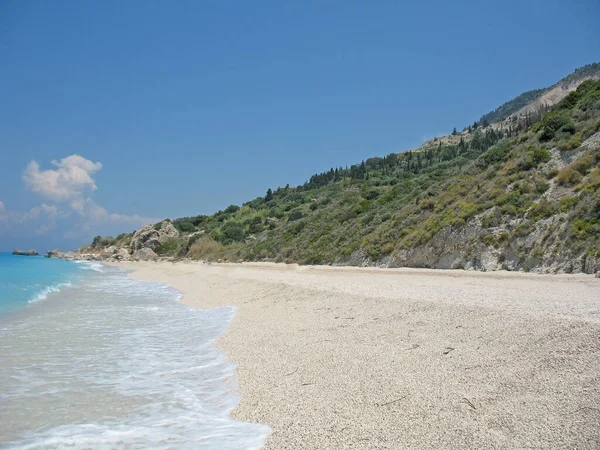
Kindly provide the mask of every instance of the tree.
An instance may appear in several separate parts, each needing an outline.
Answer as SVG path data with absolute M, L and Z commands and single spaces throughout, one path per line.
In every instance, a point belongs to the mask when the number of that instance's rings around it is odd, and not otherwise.
M 267 193 L 266 191 L 265 201 L 268 202 L 272 200 L 273 198 L 273 193 L 271 188 L 268 188 Z
M 452 133 L 453 136 L 456 136 L 458 134 L 457 131 L 456 127 L 454 127 Z

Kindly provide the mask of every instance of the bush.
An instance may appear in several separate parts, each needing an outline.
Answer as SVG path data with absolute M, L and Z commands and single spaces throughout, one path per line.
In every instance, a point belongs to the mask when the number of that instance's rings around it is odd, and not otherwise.
M 526 215 L 535 222 L 543 218 L 549 217 L 555 213 L 554 209 L 553 204 L 545 200 L 543 200 L 538 203 L 533 204 Z
M 545 148 L 543 147 L 542 147 L 534 149 L 531 154 L 534 165 L 535 166 L 539 165 L 540 163 L 544 163 L 549 161 L 551 159 L 551 155 L 549 151 Z
M 600 218 L 587 219 L 589 220 L 579 219 L 574 221 L 572 227 L 573 234 L 580 239 L 587 239 L 588 237 L 600 235 Z
M 487 165 L 490 165 L 504 161 L 504 159 L 508 154 L 511 148 L 507 145 L 499 145 L 492 148 L 485 153 L 480 157 L 483 162 Z
M 559 208 L 561 212 L 565 212 L 572 208 L 573 207 L 578 203 L 578 197 L 576 196 L 568 196 L 561 198 L 561 199 L 559 203 Z
M 236 222 L 230 221 L 224 224 L 221 228 L 221 232 L 222 234 L 220 239 L 224 244 L 228 244 L 234 242 L 239 242 L 245 240 L 245 231 L 242 225 Z
M 569 121 L 559 130 L 565 133 L 574 134 L 576 131 L 574 124 L 570 121 Z
M 553 139 L 557 131 L 570 122 L 568 114 L 568 111 L 555 110 L 550 112 L 546 114 L 540 123 L 542 130 L 539 140 L 543 142 Z
M 574 169 L 570 166 L 567 166 L 560 170 L 556 178 L 558 184 L 566 186 L 571 186 L 580 182 L 583 178 L 580 172 Z
M 594 163 L 594 159 L 593 159 L 592 155 L 588 154 L 579 158 L 571 164 L 571 167 L 578 172 L 583 175 L 587 175 Z
M 375 189 L 370 189 L 362 194 L 363 197 L 367 200 L 373 200 L 379 197 L 379 191 L 378 191 Z
M 174 227 L 179 231 L 183 233 L 190 233 L 196 231 L 196 228 L 192 222 L 186 221 L 179 221 L 177 220 L 173 222 Z
M 226 249 L 223 245 L 216 241 L 212 239 L 208 238 L 204 238 L 195 242 L 190 248 L 188 255 L 191 259 L 197 260 L 204 259 L 216 259 L 224 255 Z
M 92 248 L 97 249 L 103 249 L 112 245 L 116 242 L 116 239 L 112 237 L 108 236 L 109 237 L 96 236 L 93 240 L 92 244 Z
M 288 217 L 288 221 L 292 222 L 300 219 L 303 217 L 303 212 L 297 209 L 291 212 Z
M 181 241 L 174 237 L 168 239 L 155 250 L 156 254 L 163 256 L 171 256 L 176 254 L 179 250 L 181 246 Z

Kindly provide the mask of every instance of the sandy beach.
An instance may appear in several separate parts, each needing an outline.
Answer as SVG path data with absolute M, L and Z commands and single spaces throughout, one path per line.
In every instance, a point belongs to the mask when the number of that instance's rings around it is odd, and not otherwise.
M 241 400 L 232 417 L 268 425 L 272 430 L 264 449 L 424 449 L 507 448 L 600 449 L 600 280 L 588 275 L 541 275 L 501 272 L 493 273 L 400 269 L 373 269 L 289 266 L 272 264 L 120 263 L 119 263 L 119 267 L 136 270 L 130 275 L 137 279 L 164 281 L 183 292 L 185 304 L 200 308 L 230 305 L 238 307 L 228 332 L 217 344 L 238 367 L 237 379 Z

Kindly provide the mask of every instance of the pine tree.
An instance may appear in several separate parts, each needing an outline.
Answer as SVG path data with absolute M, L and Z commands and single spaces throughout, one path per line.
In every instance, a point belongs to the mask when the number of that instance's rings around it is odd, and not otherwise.
M 273 198 L 273 193 L 271 188 L 268 188 L 267 193 L 266 191 L 265 201 L 268 202 L 272 200 Z

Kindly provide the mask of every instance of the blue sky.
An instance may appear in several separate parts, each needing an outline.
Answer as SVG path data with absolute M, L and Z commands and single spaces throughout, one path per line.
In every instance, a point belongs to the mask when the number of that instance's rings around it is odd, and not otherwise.
M 268 187 L 300 184 L 315 172 L 420 145 L 424 139 L 460 128 L 525 90 L 550 85 L 579 66 L 600 60 L 600 4 L 595 0 L 555 1 L 374 2 L 328 1 L 285 2 L 160 1 L 7 1 L 0 2 L 0 251 L 22 246 L 75 248 L 95 235 L 131 231 L 151 219 L 208 213 L 263 195 Z

